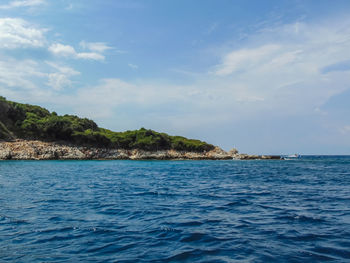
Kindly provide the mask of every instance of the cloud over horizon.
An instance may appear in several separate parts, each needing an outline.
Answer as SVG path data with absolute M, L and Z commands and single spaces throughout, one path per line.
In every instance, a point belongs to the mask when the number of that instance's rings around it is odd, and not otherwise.
M 33 7 L 42 5 L 46 3 L 46 1 L 44 0 L 13 0 L 15 1 L 11 1 L 4 5 L 0 5 L 0 9 L 8 9 L 24 7 Z
M 220 78 L 229 80 L 232 90 L 236 95 L 246 97 L 256 96 L 266 101 L 266 106 L 281 110 L 287 107 L 294 108 L 294 112 L 307 110 L 309 111 L 324 104 L 332 96 L 338 94 L 349 88 L 347 80 L 350 80 L 349 70 L 326 72 L 322 69 L 350 58 L 350 20 L 340 21 L 330 21 L 321 25 L 317 25 L 297 22 L 298 30 L 296 30 L 296 24 L 289 24 L 264 30 L 252 38 L 252 43 L 257 39 L 264 39 L 263 43 L 250 44 L 250 48 L 237 49 L 222 56 L 220 64 L 216 65 L 214 74 Z

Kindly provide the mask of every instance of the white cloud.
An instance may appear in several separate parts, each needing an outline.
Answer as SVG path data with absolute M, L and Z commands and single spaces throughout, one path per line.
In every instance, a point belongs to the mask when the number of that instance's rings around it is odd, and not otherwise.
M 1 58 L 0 63 L 0 85 L 9 88 L 14 89 L 33 90 L 37 88 L 33 80 L 36 78 L 44 78 L 45 74 L 38 70 L 38 64 L 36 61 L 30 60 L 19 61 L 14 59 L 9 59 Z
M 54 90 L 58 91 L 66 87 L 71 87 L 72 83 L 71 79 L 70 78 L 74 76 L 80 75 L 80 72 L 77 71 L 69 67 L 63 66 L 62 66 L 49 62 L 46 63 L 57 71 L 48 74 L 48 80 L 47 85 L 53 88 Z
M 72 68 L 66 66 L 62 66 L 51 62 L 46 62 L 46 64 L 47 64 L 58 71 L 58 72 L 71 76 L 78 75 L 81 73 L 77 71 Z
M 211 34 L 218 28 L 219 24 L 220 23 L 216 22 L 212 24 L 212 26 L 211 24 L 207 30 L 206 34 L 209 35 Z
M 67 66 L 63 66 L 49 62 L 43 63 L 35 59 L 23 59 L 25 60 L 16 59 L 16 53 L 13 52 L 12 59 L 10 53 L 5 56 L 0 57 L 0 90 L 2 94 L 17 94 L 17 96 L 26 98 L 38 96 L 43 97 L 43 95 L 53 91 L 58 92 L 63 89 L 68 87 L 72 87 L 73 82 L 72 78 L 81 73 Z M 48 50 L 58 56 L 67 57 L 71 57 L 75 59 L 102 60 L 106 58 L 98 52 L 102 52 L 110 48 L 105 44 L 100 42 L 92 43 L 87 43 L 89 50 L 96 50 L 96 52 L 77 52 L 72 46 L 60 44 L 59 43 L 48 45 L 48 41 L 44 35 L 47 29 L 40 28 L 20 18 L 0 18 L 0 49 L 37 48 L 44 50 Z M 45 1 L 12 1 L 7 7 L 34 6 Z
M 129 62 L 128 66 L 133 69 L 136 70 L 138 69 L 138 65 L 137 65 L 130 63 Z
M 311 24 L 301 23 L 280 26 L 263 30 L 248 41 L 249 48 L 236 49 L 222 56 L 221 63 L 216 66 L 212 75 L 216 83 L 216 92 L 226 95 L 232 101 L 238 100 L 234 98 L 246 98 L 246 101 L 254 101 L 253 97 L 265 102 L 250 104 L 250 110 L 260 113 L 262 109 L 291 114 L 310 112 L 324 103 L 331 97 L 349 88 L 346 84 L 350 82 L 350 71 L 324 73 L 322 69 L 330 65 L 350 59 L 350 20 L 344 19 L 340 21 L 334 21 L 315 25 Z
M 18 60 L 6 57 L 0 57 L 0 94 L 10 99 L 26 103 L 35 103 L 37 102 L 44 103 L 54 98 L 57 99 L 52 93 L 52 89 L 43 84 L 47 81 L 48 77 L 47 67 L 43 67 L 42 63 L 39 63 L 33 60 Z
M 71 86 L 72 83 L 70 79 L 65 75 L 61 73 L 51 73 L 49 74 L 48 75 L 48 85 L 54 89 L 55 90 L 60 90 L 63 88 L 61 87 Z
M 54 44 L 49 47 L 49 51 L 55 54 L 65 56 L 74 56 L 76 55 L 76 51 L 75 50 L 72 46 L 60 44 Z
M 0 5 L 0 9 L 9 9 L 21 7 L 32 7 L 42 5 L 46 3 L 46 1 L 44 0 L 18 0 L 16 1 L 11 1 L 7 4 L 4 5 Z
M 130 105 L 134 105 L 137 107 L 156 108 L 160 105 L 166 104 L 187 103 L 191 103 L 191 99 L 196 90 L 192 87 L 186 86 L 166 85 L 159 83 L 143 81 L 139 83 L 126 82 L 120 79 L 112 78 L 114 79 L 102 79 L 98 85 L 92 87 L 79 89 L 75 97 L 74 107 L 78 110 L 80 114 L 94 118 L 105 118 L 113 116 L 113 110 L 118 107 Z
M 103 55 L 95 52 L 77 52 L 72 46 L 68 45 L 64 45 L 59 43 L 55 43 L 50 46 L 49 49 L 50 52 L 57 56 L 68 57 L 68 58 L 81 59 L 100 60 L 104 60 L 105 58 Z
M 76 53 L 76 57 L 80 59 L 84 59 L 97 60 L 103 60 L 106 58 L 102 55 L 97 53 L 91 52 L 83 52 L 81 53 Z
M 32 100 L 39 101 L 40 99 L 44 100 L 48 98 L 48 94 L 52 94 L 52 92 L 59 91 L 67 87 L 71 87 L 72 83 L 71 78 L 80 74 L 81 73 L 69 67 L 56 64 L 51 62 L 41 63 L 30 59 L 26 60 L 21 60 L 5 57 L 0 57 L 0 95 L 9 96 L 23 100 Z M 53 99 L 56 96 L 52 96 Z
M 72 10 L 74 7 L 73 3 L 69 3 L 66 7 L 65 9 L 68 10 Z
M 80 45 L 83 49 L 87 49 L 94 52 L 102 53 L 108 50 L 113 48 L 109 46 L 105 43 L 103 42 L 88 42 L 82 41 L 81 40 Z
M 230 53 L 225 56 L 221 65 L 219 65 L 217 70 L 215 73 L 220 76 L 229 75 L 235 72 L 245 70 L 249 70 L 260 65 L 269 61 L 271 57 L 271 55 L 276 53 L 281 48 L 279 45 L 271 44 L 269 45 L 265 45 L 261 47 L 249 49 L 241 49 Z
M 41 48 L 46 47 L 47 41 L 44 35 L 47 29 L 39 28 L 20 18 L 0 18 L 0 48 L 5 49 L 28 48 Z M 60 43 L 54 43 L 49 46 L 48 50 L 55 55 L 65 57 L 77 59 L 98 60 L 104 60 L 105 56 L 102 54 L 107 50 L 112 48 L 102 42 L 92 42 L 94 43 L 81 42 L 80 44 L 83 49 L 87 49 L 92 52 L 79 52 L 75 50 L 75 48 L 69 45 L 64 45 Z
M 44 35 L 46 30 L 38 28 L 34 26 L 22 19 L 18 18 L 0 18 L 0 48 L 12 49 L 16 48 L 29 47 L 35 47 L 35 48 L 44 46 L 46 41 Z
M 346 135 L 350 134 L 350 125 L 346 125 L 340 129 L 340 132 L 345 135 Z

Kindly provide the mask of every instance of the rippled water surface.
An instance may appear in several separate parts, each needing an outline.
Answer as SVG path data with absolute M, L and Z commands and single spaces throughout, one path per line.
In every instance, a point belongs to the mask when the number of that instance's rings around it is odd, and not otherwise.
M 350 157 L 306 157 L 295 161 L 8 161 L 0 162 L 0 262 L 316 262 L 323 261 L 350 262 Z

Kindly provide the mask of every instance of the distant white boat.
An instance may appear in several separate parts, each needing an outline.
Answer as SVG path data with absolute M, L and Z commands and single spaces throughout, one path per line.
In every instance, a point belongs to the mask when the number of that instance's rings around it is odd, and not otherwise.
M 290 154 L 292 155 L 283 156 L 282 159 L 286 160 L 290 160 L 297 159 L 301 157 L 299 154 Z

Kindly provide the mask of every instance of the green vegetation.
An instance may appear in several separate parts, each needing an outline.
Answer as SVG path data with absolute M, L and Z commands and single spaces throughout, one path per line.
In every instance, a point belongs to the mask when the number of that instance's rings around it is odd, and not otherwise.
M 0 96 L 0 139 L 5 140 L 18 138 L 27 139 L 36 139 L 54 141 L 64 141 L 79 145 L 88 145 L 100 147 L 113 147 L 125 149 L 142 149 L 151 151 L 171 149 L 185 151 L 194 151 L 199 152 L 208 151 L 214 148 L 214 146 L 198 140 L 189 139 L 178 136 L 172 136 L 143 128 L 138 130 L 122 132 L 115 132 L 98 127 L 94 121 L 72 115 L 59 116 L 54 112 L 51 113 L 47 110 L 41 107 L 27 104 L 22 104 L 6 100 L 5 98 Z

